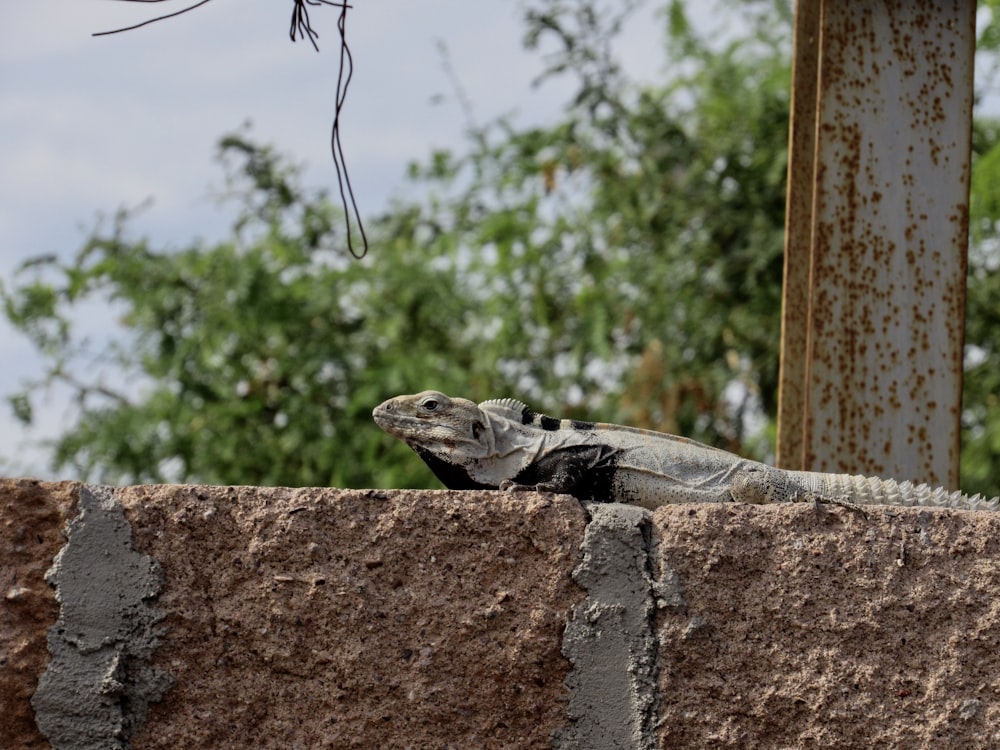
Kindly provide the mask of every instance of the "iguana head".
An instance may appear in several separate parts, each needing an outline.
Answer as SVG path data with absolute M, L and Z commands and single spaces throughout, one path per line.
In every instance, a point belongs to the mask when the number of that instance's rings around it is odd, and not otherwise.
M 402 440 L 415 449 L 419 447 L 432 451 L 442 457 L 472 458 L 485 456 L 486 445 L 482 434 L 485 428 L 485 421 L 479 407 L 472 401 L 460 398 L 451 398 L 438 391 L 424 391 L 418 394 L 399 396 L 385 401 L 373 410 L 373 418 L 382 429 Z
M 467 399 L 450 397 L 438 391 L 426 391 L 413 395 L 399 396 L 385 401 L 373 410 L 373 419 L 383 430 L 407 443 L 427 464 L 447 487 L 454 489 L 495 488 L 505 479 L 509 479 L 531 459 L 523 449 L 529 441 L 523 433 L 523 414 L 532 412 L 525 405 L 512 399 L 489 401 L 479 405 Z

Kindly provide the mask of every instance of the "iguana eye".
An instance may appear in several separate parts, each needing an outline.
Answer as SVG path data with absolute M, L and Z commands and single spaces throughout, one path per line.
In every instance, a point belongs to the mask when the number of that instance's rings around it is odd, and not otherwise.
M 439 404 L 437 400 L 433 399 L 426 399 L 422 404 L 423 408 L 428 411 L 432 411 L 436 410 Z

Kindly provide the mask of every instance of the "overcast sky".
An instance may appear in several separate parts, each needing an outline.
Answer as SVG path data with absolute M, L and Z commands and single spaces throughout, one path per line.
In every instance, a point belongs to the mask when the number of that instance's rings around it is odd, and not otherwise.
M 197 237 L 212 239 L 224 235 L 229 217 L 207 198 L 211 186 L 220 186 L 222 173 L 212 160 L 218 138 L 250 119 L 254 135 L 305 165 L 308 183 L 333 188 L 335 178 L 329 150 L 329 131 L 339 55 L 336 8 L 310 6 L 312 25 L 320 34 L 318 55 L 307 42 L 288 40 L 292 0 L 214 0 L 192 12 L 119 35 L 93 38 L 90 33 L 117 28 L 186 6 L 190 2 L 129 3 L 106 0 L 12 0 L 5 4 L 0 32 L 0 278 L 9 280 L 12 269 L 25 258 L 44 253 L 75 254 L 97 215 L 153 198 L 155 203 L 132 226 L 158 246 L 180 246 Z M 522 50 L 522 5 L 514 0 L 475 3 L 468 0 L 358 0 L 348 16 L 347 32 L 356 68 L 343 117 L 343 144 L 362 213 L 372 216 L 401 184 L 407 162 L 425 157 L 432 147 L 458 144 L 465 124 L 435 42 L 443 39 L 480 123 L 502 113 L 516 113 L 521 122 L 547 121 L 557 113 L 568 90 L 556 84 L 530 87 L 543 66 L 538 56 Z M 39 427 L 26 432 L 14 422 L 4 400 L 0 405 L 0 474 L 29 474 L 44 478 L 70 478 L 65 471 L 56 476 L 34 442 L 58 434 L 74 415 L 63 393 L 39 399 Z M 660 22 L 647 11 L 626 28 L 620 51 L 630 72 L 639 79 L 654 80 L 662 63 Z M 40 373 L 40 363 L 28 343 L 0 320 L 0 399 L 14 392 L 22 380 Z M 95 313 L 92 320 L 114 325 Z

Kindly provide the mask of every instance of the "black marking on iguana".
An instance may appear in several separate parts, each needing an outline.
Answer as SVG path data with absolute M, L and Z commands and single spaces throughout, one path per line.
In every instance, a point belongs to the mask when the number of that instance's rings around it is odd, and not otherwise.
M 424 448 L 414 448 L 414 450 L 442 483 L 449 489 L 463 490 L 482 489 L 497 489 L 494 486 L 477 482 L 471 477 L 465 469 L 460 466 L 448 463 L 437 456 L 432 452 Z
M 507 398 L 478 403 L 432 391 L 393 398 L 377 406 L 372 414 L 378 426 L 409 444 L 447 487 L 454 489 L 542 490 L 570 494 L 584 500 L 624 502 L 654 508 L 667 503 L 694 502 L 730 502 L 766 503 L 789 501 L 814 501 L 844 505 L 916 505 L 995 510 L 1000 498 L 988 500 L 921 484 L 861 476 L 780 470 L 683 437 L 611 424 L 558 419 L 535 412 L 520 401 Z

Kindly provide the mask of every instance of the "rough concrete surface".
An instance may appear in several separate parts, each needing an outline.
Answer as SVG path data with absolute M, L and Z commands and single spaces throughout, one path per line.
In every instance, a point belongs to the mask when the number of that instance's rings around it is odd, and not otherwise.
M 60 550 L 45 578 L 55 589 L 60 605 L 59 619 L 48 631 L 50 659 L 31 700 L 37 724 L 53 747 L 69 750 L 109 750 L 127 747 L 132 730 L 143 723 L 149 703 L 160 699 L 171 683 L 167 674 L 148 666 L 158 640 L 161 614 L 147 603 L 161 588 L 160 568 L 152 558 L 136 553 L 131 546 L 132 531 L 111 488 L 82 486 L 79 491 L 79 515 L 70 522 L 65 546 Z
M 566 614 L 583 594 L 571 579 L 585 522 L 583 510 L 572 498 L 486 492 L 406 492 L 184 487 L 130 487 L 117 493 L 135 527 L 136 547 L 160 561 L 166 584 L 155 605 L 167 612 L 168 632 L 153 661 L 171 673 L 177 684 L 149 713 L 147 722 L 133 737 L 133 748 L 224 747 L 284 748 L 359 747 L 468 748 L 547 747 L 551 733 L 565 723 L 567 662 L 559 652 Z
M 123 488 L 97 498 L 102 504 L 122 503 L 135 550 L 158 561 L 164 584 L 152 604 L 166 616 L 142 627 L 167 627 L 151 661 L 176 682 L 131 736 L 131 747 L 296 748 L 497 748 L 593 746 L 683 748 L 1000 748 L 1000 514 L 874 506 L 867 517 L 838 507 L 717 505 L 666 506 L 650 513 L 617 505 L 592 508 L 593 522 L 572 498 L 531 493 L 376 491 L 168 486 Z M 45 635 L 60 613 L 54 590 L 43 578 L 66 543 L 67 522 L 80 520 L 79 485 L 0 479 L 0 579 L 4 596 L 0 617 L 0 749 L 46 748 L 30 703 L 45 672 L 59 657 L 48 652 Z M 140 601 L 150 596 L 141 564 L 134 572 Z M 115 664 L 105 685 L 114 696 L 121 671 Z M 124 534 L 112 534 L 105 545 L 121 552 Z M 89 585 L 85 576 L 70 579 L 72 587 Z
M 702 505 L 661 508 L 653 513 L 658 562 L 676 573 L 682 599 L 659 613 L 661 703 L 659 713 L 661 748 L 1000 748 L 1000 514 L 888 507 L 870 508 L 868 520 L 848 510 L 793 506 Z
M 36 726 L 30 700 L 49 659 L 46 637 L 47 630 L 57 619 L 59 607 L 54 590 L 45 582 L 45 574 L 65 542 L 63 531 L 68 520 L 75 515 L 78 485 L 71 483 L 47 483 L 29 479 L 0 479 L 0 591 L 4 597 L 0 611 L 0 749 L 46 748 L 49 744 Z
M 574 665 L 568 679 L 570 698 L 567 715 L 571 722 L 554 736 L 554 747 L 570 750 L 650 750 L 655 747 L 656 671 L 657 644 L 653 634 L 654 591 L 649 567 L 650 513 L 642 508 L 617 504 L 587 504 L 591 516 L 582 545 L 584 556 L 573 577 L 587 592 L 587 598 L 575 606 L 564 635 L 563 652 Z

